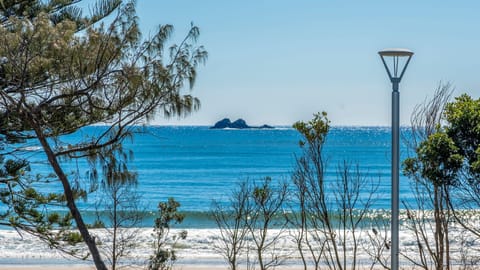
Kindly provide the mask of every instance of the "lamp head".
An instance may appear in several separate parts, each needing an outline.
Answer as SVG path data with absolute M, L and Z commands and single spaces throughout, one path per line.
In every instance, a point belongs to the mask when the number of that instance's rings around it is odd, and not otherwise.
M 383 56 L 388 56 L 407 57 L 411 57 L 414 53 L 410 50 L 402 48 L 388 48 L 390 49 L 385 49 L 378 52 L 380 56 L 385 57 Z
M 386 69 L 390 79 L 394 83 L 399 83 L 407 67 L 410 60 L 414 53 L 410 50 L 401 48 L 388 48 L 390 49 L 385 49 L 378 52 Z M 385 59 L 392 59 L 391 66 L 390 68 Z M 400 70 L 402 71 L 399 73 Z M 400 68 L 399 67 L 400 64 Z

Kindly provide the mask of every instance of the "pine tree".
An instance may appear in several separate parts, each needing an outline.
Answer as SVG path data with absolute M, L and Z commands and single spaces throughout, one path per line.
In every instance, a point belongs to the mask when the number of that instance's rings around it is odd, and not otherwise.
M 183 41 L 177 45 L 167 46 L 174 27 L 170 25 L 159 26 L 158 31 L 148 38 L 142 38 L 135 9 L 135 1 L 106 0 L 98 1 L 90 8 L 92 14 L 84 15 L 79 5 L 80 0 L 0 0 L 0 140 L 2 144 L 2 161 L 0 171 L 0 198 L 7 210 L 0 214 L 2 223 L 31 233 L 46 241 L 53 247 L 61 247 L 60 242 L 73 242 L 84 241 L 98 269 L 106 269 L 93 238 L 76 203 L 79 198 L 85 198 L 88 191 L 80 172 L 67 172 L 64 164 L 81 159 L 87 160 L 93 175 L 98 175 L 97 170 L 107 173 L 128 173 L 128 169 L 122 166 L 104 171 L 96 166 L 122 150 L 122 140 L 131 136 L 134 124 L 144 124 L 155 116 L 183 116 L 199 108 L 199 101 L 185 90 L 192 90 L 198 65 L 205 62 L 207 54 L 202 46 L 195 46 L 200 30 L 193 25 Z M 33 175 L 22 151 L 34 141 L 40 146 L 53 172 L 49 175 Z M 109 127 L 95 137 L 87 137 L 75 144 L 63 144 L 61 137 L 93 124 L 105 124 Z M 38 190 L 38 183 L 60 185 L 62 193 L 45 194 Z M 51 204 L 68 208 L 68 214 L 62 215 L 42 209 Z M 72 219 L 80 235 L 73 234 L 68 229 Z M 52 231 L 60 228 L 63 234 Z

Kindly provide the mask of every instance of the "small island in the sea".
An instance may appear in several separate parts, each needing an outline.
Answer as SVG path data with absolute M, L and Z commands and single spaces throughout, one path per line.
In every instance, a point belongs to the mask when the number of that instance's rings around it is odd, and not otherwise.
M 272 129 L 275 127 L 267 125 L 257 126 L 249 126 L 244 119 L 239 119 L 233 122 L 231 122 L 229 118 L 225 118 L 221 120 L 217 122 L 216 122 L 214 126 L 210 127 L 212 129 L 224 129 L 228 128 L 235 129 Z

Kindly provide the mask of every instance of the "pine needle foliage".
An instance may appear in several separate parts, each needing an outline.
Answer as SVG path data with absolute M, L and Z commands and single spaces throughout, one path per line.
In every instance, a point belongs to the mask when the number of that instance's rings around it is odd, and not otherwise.
M 179 45 L 170 42 L 173 31 L 173 25 L 160 25 L 155 33 L 147 38 L 142 37 L 135 8 L 135 1 L 107 0 L 93 1 L 86 16 L 79 4 L 82 0 L 0 0 L 0 140 L 3 171 L 0 176 L 1 200 L 8 210 L 0 216 L 2 223 L 38 236 L 55 247 L 61 246 L 53 229 L 62 229 L 64 224 L 71 224 L 78 229 L 79 238 L 67 232 L 60 237 L 68 243 L 83 241 L 88 248 L 88 252 L 98 269 L 106 269 L 95 242 L 76 204 L 77 199 L 85 199 L 91 187 L 95 187 L 95 182 L 104 179 L 136 180 L 125 164 L 114 160 L 125 152 L 122 147 L 123 141 L 132 136 L 135 125 L 141 125 L 156 117 L 183 117 L 200 108 L 200 101 L 189 93 L 196 80 L 198 66 L 205 63 L 208 54 L 204 48 L 196 45 L 200 32 L 194 24 Z M 31 144 L 39 147 L 52 171 L 49 175 L 37 175 L 28 172 L 27 158 Z M 101 133 L 70 144 L 62 142 L 62 136 L 75 132 L 84 127 L 99 124 L 108 126 Z M 86 160 L 90 166 L 91 178 L 76 170 L 68 171 L 66 164 L 75 164 L 79 160 Z M 56 194 L 43 194 L 38 187 L 42 185 L 52 185 L 63 191 Z M 50 211 L 52 205 L 67 210 L 64 217 Z

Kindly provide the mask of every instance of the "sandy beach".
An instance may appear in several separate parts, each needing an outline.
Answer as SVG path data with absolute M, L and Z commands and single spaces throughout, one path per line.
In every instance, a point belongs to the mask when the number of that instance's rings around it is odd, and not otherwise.
M 97 269 L 92 265 L 77 264 L 74 263 L 70 264 L 53 265 L 51 264 L 39 265 L 10 265 L 0 265 L 0 270 L 10 270 L 8 269 L 17 270 L 93 270 Z M 173 267 L 177 270 L 227 270 L 229 269 L 227 265 L 216 265 L 194 264 L 180 264 Z M 274 269 L 281 270 L 303 270 L 303 266 L 296 265 L 294 266 L 279 266 Z M 147 269 L 144 267 L 123 267 L 120 269 L 127 270 L 132 270 Z M 365 266 L 365 269 L 371 269 L 370 267 Z M 382 269 L 384 268 L 378 267 L 373 269 Z
M 71 264 L 73 265 L 0 265 L 0 269 L 24 270 L 45 270 L 49 269 L 54 270 L 62 270 L 66 269 L 73 270 L 88 270 L 95 269 L 95 268 L 91 266 L 79 265 Z
M 95 268 L 94 266 L 78 265 L 72 264 L 70 265 L 0 265 L 0 269 L 25 270 L 82 270 L 94 270 Z M 215 270 L 225 270 L 228 268 L 221 266 L 216 266 L 194 265 L 183 265 L 174 268 L 177 269 L 182 270 L 206 270 L 210 269 Z M 287 270 L 291 269 L 292 270 L 297 269 L 290 267 L 283 269 Z M 121 269 L 129 270 L 129 268 L 123 268 Z M 130 268 L 133 269 L 141 269 L 139 268 Z
M 92 270 L 96 269 L 92 266 L 76 265 L 39 265 L 27 266 L 21 265 L 17 266 L 13 265 L 5 266 L 0 265 L 0 269 L 25 270 L 84 270 Z M 198 265 L 182 265 L 174 268 L 174 269 L 181 270 L 226 270 L 229 269 L 225 266 Z M 300 269 L 300 267 L 292 266 L 286 266 L 282 267 L 275 268 L 281 270 L 295 270 Z M 121 269 L 129 270 L 129 268 L 123 268 Z
M 92 262 L 72 258 L 56 250 L 50 249 L 47 245 L 30 235 L 19 235 L 15 230 L 0 230 L 0 269 L 29 270 L 51 269 L 56 270 L 66 269 L 71 270 L 80 270 L 95 269 Z M 224 259 L 218 246 L 220 231 L 216 229 L 187 229 L 188 235 L 186 239 L 178 242 L 176 246 L 178 261 L 174 264 L 174 269 L 195 270 L 215 269 L 213 270 L 228 269 L 228 265 Z M 144 269 L 152 252 L 153 232 L 151 228 L 136 229 L 138 245 L 132 251 L 123 261 L 128 265 L 140 265 L 140 267 L 125 267 L 121 269 Z M 284 263 L 275 269 L 293 270 L 302 269 L 297 250 L 289 232 L 285 232 L 283 236 L 275 247 L 275 254 L 286 259 Z M 365 228 L 360 231 L 359 251 L 357 257 L 359 264 L 369 270 L 373 258 L 368 254 L 373 248 L 367 240 L 371 232 L 371 228 Z M 401 254 L 412 256 L 418 254 L 417 245 L 414 235 L 407 228 L 402 227 L 400 233 Z M 453 259 L 465 252 L 475 252 L 475 250 L 462 250 L 460 246 L 467 239 L 464 230 L 450 230 L 452 246 L 450 251 Z M 106 248 L 110 244 L 108 235 L 105 230 L 96 229 L 91 231 L 103 244 L 100 248 Z M 382 255 L 384 260 L 388 260 L 390 251 L 385 249 Z M 346 249 L 347 253 L 351 254 L 353 246 L 347 244 Z M 405 257 L 401 256 L 401 263 L 405 265 L 409 264 Z M 184 231 L 176 229 L 171 231 L 171 236 Z M 280 231 L 272 229 L 272 235 Z M 379 266 L 373 269 L 383 269 Z M 389 233 L 384 231 L 378 234 Z

